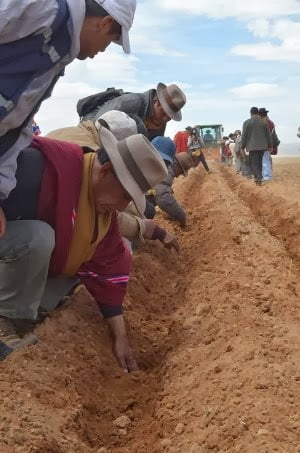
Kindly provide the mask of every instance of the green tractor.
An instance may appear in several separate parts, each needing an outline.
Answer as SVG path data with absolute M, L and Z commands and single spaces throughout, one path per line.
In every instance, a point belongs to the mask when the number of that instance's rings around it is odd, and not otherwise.
M 219 160 L 220 156 L 220 145 L 222 140 L 224 129 L 222 124 L 210 124 L 206 125 L 198 125 L 194 126 L 194 127 L 202 138 L 204 143 L 204 150 L 207 157 L 211 157 L 215 159 Z

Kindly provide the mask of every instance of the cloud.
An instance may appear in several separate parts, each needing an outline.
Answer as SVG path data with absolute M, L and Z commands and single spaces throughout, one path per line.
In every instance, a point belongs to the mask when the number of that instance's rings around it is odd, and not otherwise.
M 300 0 L 273 0 L 272 5 L 265 1 L 257 0 L 253 0 L 250 2 L 243 2 L 235 0 L 228 0 L 225 2 L 222 0 L 191 0 L 187 4 L 179 0 L 156 0 L 157 7 L 165 9 L 170 13 L 171 17 L 179 14 L 205 16 L 209 18 L 221 20 L 233 18 L 243 23 L 251 34 L 262 41 L 254 43 L 239 43 L 231 48 L 230 54 L 236 56 L 250 57 L 259 61 L 275 61 L 300 62 L 300 22 L 291 19 L 294 15 L 296 20 L 300 12 Z
M 283 94 L 283 90 L 278 84 L 272 83 L 250 83 L 241 86 L 235 87 L 230 89 L 231 93 L 238 97 L 242 99 L 252 99 L 254 100 L 263 98 L 272 98 L 280 96 Z
M 295 47 L 293 43 L 283 43 L 280 45 L 276 45 L 270 42 L 264 42 L 266 43 L 239 45 L 235 46 L 231 51 L 232 54 L 237 56 L 250 57 L 260 61 L 285 61 L 290 62 L 299 63 L 300 59 L 300 47 Z
M 203 15 L 215 19 L 234 18 L 243 19 L 258 18 L 263 16 L 267 18 L 274 17 L 297 14 L 300 14 L 300 5 L 298 0 L 273 0 L 271 4 L 269 2 L 260 0 L 253 0 L 250 2 L 244 2 L 237 0 L 213 0 L 191 0 L 188 2 L 184 2 L 181 0 L 156 0 L 157 5 L 172 12 L 179 12 L 185 14 L 196 15 Z
M 173 40 L 169 33 L 175 23 L 175 19 L 171 15 L 161 14 L 158 8 L 153 8 L 153 4 L 149 2 L 145 2 L 143 3 L 139 3 L 137 9 L 133 26 L 130 32 L 131 47 L 136 55 L 140 53 L 151 55 L 167 57 L 177 57 L 175 58 L 186 56 L 183 52 L 176 50 Z M 167 44 L 169 40 L 170 45 Z
M 109 51 L 94 58 L 83 61 L 74 61 L 71 65 L 66 68 L 66 75 L 60 79 L 56 86 L 50 99 L 43 103 L 37 117 L 43 133 L 45 134 L 56 128 L 69 126 L 73 124 L 77 124 L 79 119 L 76 110 L 76 104 L 79 99 L 97 92 L 103 91 L 108 87 L 122 88 L 129 91 L 135 91 L 144 88 L 143 83 L 139 82 L 138 67 L 139 58 L 132 55 L 126 57 L 117 46 L 111 47 Z M 145 90 L 150 88 L 145 84 Z
M 163 46 L 161 41 L 154 39 L 149 39 L 149 37 L 144 34 L 134 34 L 134 40 L 133 38 L 134 46 L 134 51 L 136 54 L 141 53 L 145 54 L 161 56 L 171 58 L 171 57 L 180 58 L 185 56 L 185 53 L 168 48 Z
M 79 123 L 75 105 L 80 98 L 103 90 L 110 86 L 134 92 L 142 92 L 154 87 L 158 81 L 178 84 L 186 92 L 188 101 L 183 113 L 183 123 L 170 121 L 166 132 L 171 136 L 188 124 L 207 123 L 224 123 L 226 133 L 241 127 L 242 121 L 247 118 L 251 105 L 264 106 L 269 109 L 277 125 L 281 140 L 287 142 L 293 140 L 298 126 L 298 107 L 300 103 L 297 74 L 297 67 L 290 63 L 299 62 L 300 36 L 298 17 L 293 15 L 300 13 L 300 0 L 273 0 L 272 4 L 262 1 L 242 2 L 235 0 L 191 0 L 185 3 L 180 0 L 139 0 L 134 24 L 130 33 L 133 55 L 125 56 L 119 46 L 113 45 L 104 53 L 94 59 L 83 62 L 76 61 L 66 68 L 66 76 L 61 79 L 55 88 L 52 98 L 44 103 L 36 118 L 44 133 L 56 128 Z M 282 65 L 270 65 L 269 61 L 284 61 Z
M 231 49 L 231 53 L 234 55 L 251 57 L 260 61 L 281 61 L 300 62 L 300 22 L 296 22 L 291 20 L 277 20 L 273 22 L 266 20 L 249 21 L 248 28 L 255 36 L 261 38 L 267 38 L 267 41 L 254 44 L 242 44 L 235 46 Z
M 137 67 L 139 60 L 136 56 L 133 55 L 125 56 L 120 49 L 112 46 L 109 51 L 99 55 L 93 59 L 88 59 L 84 61 L 74 61 L 71 66 L 67 68 L 66 72 L 70 81 L 77 80 L 88 80 L 88 83 L 97 87 L 102 87 L 106 88 L 107 82 L 111 86 L 116 83 L 127 84 L 134 83 L 138 78 L 138 71 Z

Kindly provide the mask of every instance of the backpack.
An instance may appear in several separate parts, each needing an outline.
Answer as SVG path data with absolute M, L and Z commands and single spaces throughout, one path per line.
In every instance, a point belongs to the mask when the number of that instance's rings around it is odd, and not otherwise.
M 79 100 L 77 104 L 77 112 L 80 118 L 81 119 L 93 111 L 97 108 L 105 104 L 106 102 L 111 100 L 124 94 L 124 91 L 121 89 L 116 89 L 113 87 L 105 89 L 105 91 L 94 94 Z

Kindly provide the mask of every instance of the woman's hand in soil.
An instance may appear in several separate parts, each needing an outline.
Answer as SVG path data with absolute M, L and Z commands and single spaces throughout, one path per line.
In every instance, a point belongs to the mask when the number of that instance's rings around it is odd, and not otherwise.
M 126 328 L 123 315 L 119 315 L 114 317 L 107 319 L 111 332 L 112 336 L 113 346 L 113 350 L 114 354 L 125 372 L 130 372 L 137 371 L 138 367 L 135 359 L 134 354 L 131 348 L 127 337 Z

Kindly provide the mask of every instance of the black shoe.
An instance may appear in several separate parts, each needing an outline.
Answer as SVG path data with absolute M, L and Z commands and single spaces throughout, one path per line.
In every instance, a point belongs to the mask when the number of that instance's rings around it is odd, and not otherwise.
M 6 344 L 1 341 L 0 342 L 0 361 L 4 360 L 7 356 L 13 352 L 14 350 L 6 345 Z

